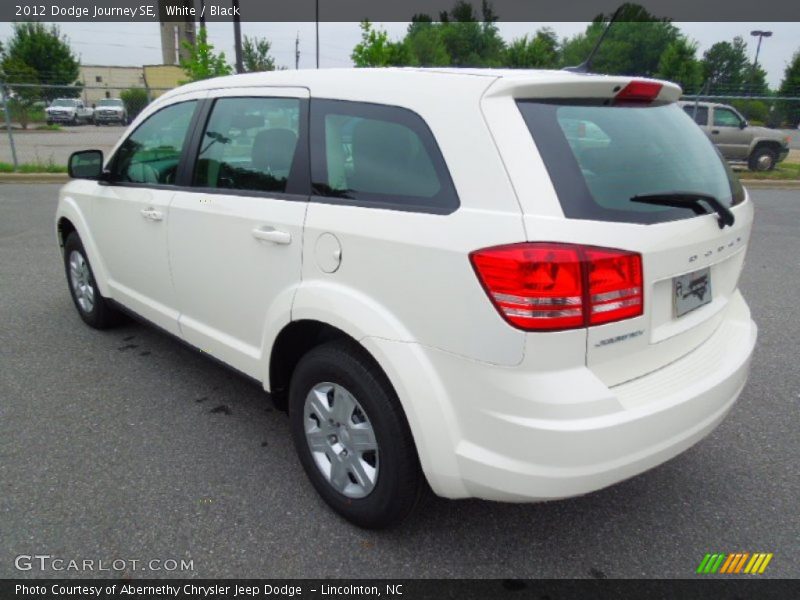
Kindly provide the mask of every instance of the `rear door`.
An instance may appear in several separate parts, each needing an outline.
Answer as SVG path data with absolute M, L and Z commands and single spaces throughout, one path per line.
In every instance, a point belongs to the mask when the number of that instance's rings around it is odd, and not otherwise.
M 192 142 L 193 156 L 191 187 L 176 193 L 170 208 L 169 244 L 170 262 L 180 313 L 180 329 L 185 340 L 253 377 L 263 378 L 262 342 L 268 313 L 288 313 L 294 288 L 300 279 L 303 225 L 309 192 L 307 147 L 308 92 L 305 88 L 253 89 L 220 90 L 204 107 L 205 114 Z
M 587 79 L 553 83 L 551 87 L 509 82 L 488 93 L 483 107 L 521 198 L 528 240 L 563 242 L 633 251 L 642 255 L 644 303 L 641 316 L 586 328 L 586 362 L 603 382 L 611 386 L 649 373 L 683 356 L 706 340 L 719 326 L 731 299 L 735 296 L 752 222 L 752 208 L 742 189 L 705 135 L 675 102 L 680 91 L 666 84 L 659 86 L 655 97 L 615 102 L 614 97 L 629 81 L 612 78 Z M 631 202 L 632 197 L 647 194 L 668 194 L 680 191 L 710 194 L 734 212 L 735 224 L 720 228 L 719 215 L 707 206 L 677 207 Z

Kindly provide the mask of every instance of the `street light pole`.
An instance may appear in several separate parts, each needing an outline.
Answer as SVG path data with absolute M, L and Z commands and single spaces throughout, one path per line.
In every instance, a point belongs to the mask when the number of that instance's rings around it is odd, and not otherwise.
M 320 61 L 319 38 L 319 0 L 316 0 L 315 5 L 315 13 L 316 35 L 316 69 L 319 69 Z
M 772 31 L 753 30 L 751 32 L 751 36 L 758 37 L 758 42 L 753 67 L 753 72 L 757 68 L 760 49 L 761 44 L 764 37 L 772 37 Z

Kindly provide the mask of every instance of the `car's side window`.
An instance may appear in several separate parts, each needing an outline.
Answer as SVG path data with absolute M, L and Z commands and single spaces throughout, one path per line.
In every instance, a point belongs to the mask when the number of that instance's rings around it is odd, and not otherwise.
M 180 158 L 188 136 L 189 129 L 197 102 L 189 101 L 169 106 L 153 114 L 138 127 L 121 145 L 116 155 L 111 168 L 112 181 L 144 184 L 174 184 Z
M 286 192 L 289 179 L 298 154 L 300 126 L 301 100 L 294 98 L 237 97 L 216 99 L 202 137 L 193 176 L 193 184 L 198 187 L 273 192 Z
M 721 108 L 715 108 L 714 113 L 714 126 L 731 127 L 739 127 L 741 122 L 741 121 L 738 115 L 729 109 Z
M 312 185 L 315 196 L 342 200 L 346 203 L 404 210 L 413 210 L 448 213 L 458 208 L 458 199 L 445 162 L 430 130 L 420 116 L 406 109 L 398 107 L 346 101 L 314 99 L 311 104 L 311 141 Z
M 684 105 L 684 111 L 691 117 L 693 117 L 696 123 L 701 126 L 707 126 L 708 122 L 708 107 L 697 106 L 691 105 Z

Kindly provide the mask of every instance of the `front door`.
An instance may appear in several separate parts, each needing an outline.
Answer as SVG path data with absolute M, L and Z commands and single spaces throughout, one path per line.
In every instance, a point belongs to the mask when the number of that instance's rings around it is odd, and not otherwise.
M 167 243 L 167 229 L 170 218 L 169 205 L 174 194 L 178 167 L 198 102 L 193 99 L 167 106 L 151 115 L 122 143 L 109 164 L 110 180 L 106 185 L 99 182 L 91 216 L 91 227 L 99 252 L 105 263 L 109 278 L 108 284 L 113 298 L 157 325 L 174 334 L 178 334 L 176 297 L 170 274 Z
M 711 129 L 711 138 L 725 158 L 731 160 L 746 160 L 749 152 L 749 144 L 751 135 L 742 128 L 744 121 L 736 112 L 728 108 L 720 107 L 713 107 L 713 121 Z
M 253 377 L 264 378 L 263 342 L 267 314 L 289 314 L 294 287 L 300 281 L 302 237 L 309 190 L 306 129 L 309 92 L 304 89 L 278 88 L 271 92 L 261 89 L 227 89 L 211 101 L 205 129 L 195 138 L 192 189 L 177 192 L 171 204 L 169 230 L 169 252 L 180 312 L 179 320 L 183 339 Z

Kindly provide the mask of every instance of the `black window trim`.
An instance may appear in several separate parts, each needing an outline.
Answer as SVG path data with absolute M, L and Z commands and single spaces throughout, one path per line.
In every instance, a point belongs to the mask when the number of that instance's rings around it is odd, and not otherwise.
M 309 130 L 311 202 L 327 204 L 440 215 L 449 215 L 460 208 L 460 200 L 445 158 L 432 131 L 423 117 L 413 110 L 396 105 L 320 97 L 312 97 L 310 103 L 310 126 Z M 336 114 L 350 115 L 369 118 L 369 113 L 381 119 L 404 125 L 417 134 L 432 160 L 434 168 L 442 186 L 439 193 L 444 201 L 437 202 L 432 198 L 405 196 L 403 201 L 376 199 L 345 198 L 320 194 L 314 180 L 318 175 L 327 180 L 327 162 L 324 155 L 326 146 L 324 136 L 325 129 L 324 117 L 331 112 L 326 106 L 337 106 Z M 389 109 L 398 116 L 386 119 L 386 113 Z M 321 148 L 323 155 L 322 160 L 315 163 Z M 405 118 L 397 118 L 402 114 Z
M 101 183 L 105 185 L 119 187 L 142 188 L 160 190 L 178 190 L 184 187 L 183 182 L 185 163 L 196 128 L 204 100 L 197 98 L 190 98 L 168 104 L 153 112 L 132 131 L 127 135 L 114 154 L 108 162 L 109 179 Z M 120 181 L 110 178 L 116 168 L 120 152 L 124 144 L 146 123 L 155 115 L 167 109 L 188 102 L 192 102 L 196 104 L 187 132 L 182 151 L 176 171 L 175 183 L 171 184 L 145 183 Z
M 293 96 L 244 95 L 197 98 L 188 99 L 168 104 L 154 112 L 124 139 L 126 140 L 136 132 L 151 117 L 165 109 L 186 102 L 197 102 L 196 107 L 188 128 L 188 133 L 176 172 L 175 184 L 140 183 L 111 180 L 104 182 L 104 185 L 218 195 L 220 194 L 281 200 L 308 202 L 311 188 L 309 157 L 309 105 L 308 98 Z M 300 153 L 296 157 L 287 187 L 292 183 L 296 185 L 296 192 L 278 192 L 216 188 L 196 186 L 192 183 L 195 164 L 197 160 L 202 137 L 216 101 L 225 98 L 252 98 L 273 98 L 296 99 L 300 101 L 300 131 L 298 137 L 298 149 Z M 112 172 L 115 167 L 121 145 L 108 163 Z

